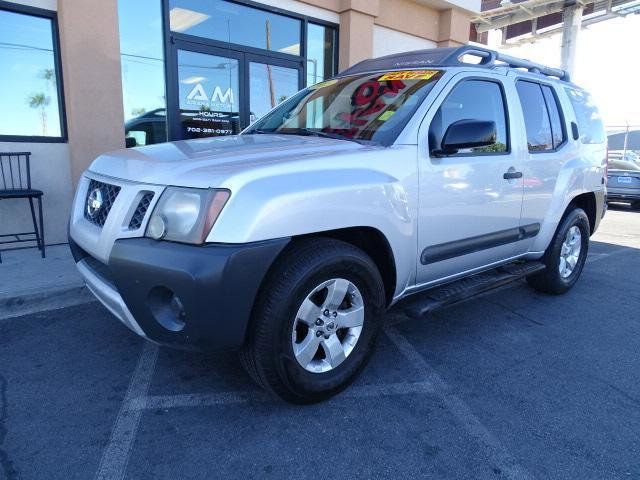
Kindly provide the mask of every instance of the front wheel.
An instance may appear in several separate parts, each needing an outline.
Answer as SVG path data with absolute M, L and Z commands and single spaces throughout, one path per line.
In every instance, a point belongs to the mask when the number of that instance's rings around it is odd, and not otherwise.
M 240 355 L 241 362 L 249 374 L 259 385 L 288 401 L 296 403 L 312 403 L 326 399 L 344 389 L 355 377 L 369 359 L 385 310 L 385 297 L 382 279 L 373 261 L 363 252 L 354 246 L 337 240 L 321 238 L 297 241 L 286 250 L 265 281 L 255 307 L 248 340 Z
M 562 294 L 569 290 L 577 282 L 586 261 L 588 251 L 590 231 L 590 226 L 588 218 L 584 211 L 579 208 L 575 208 L 564 217 L 557 229 L 555 235 L 541 260 L 546 266 L 545 270 L 527 277 L 527 282 L 536 290 L 552 294 Z

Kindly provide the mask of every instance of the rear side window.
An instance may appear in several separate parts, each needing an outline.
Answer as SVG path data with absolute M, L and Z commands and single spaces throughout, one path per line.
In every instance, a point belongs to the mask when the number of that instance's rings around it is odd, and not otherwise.
M 564 137 L 562 123 L 555 96 L 549 87 L 527 81 L 517 81 L 516 86 L 524 117 L 529 152 L 541 152 L 553 150 L 562 144 Z
M 459 120 L 469 119 L 496 122 L 496 143 L 489 146 L 458 150 L 462 154 L 476 154 L 499 153 L 508 151 L 508 136 L 505 106 L 501 86 L 496 82 L 481 80 L 465 80 L 455 86 L 439 108 L 431 123 L 429 133 L 429 142 L 435 149 L 439 149 L 445 133 L 450 125 Z
M 563 122 L 559 105 L 555 94 L 550 86 L 546 85 L 541 85 L 541 87 L 545 100 L 551 126 L 553 145 L 554 148 L 558 148 L 565 140 L 565 130 L 563 127 Z
M 589 94 L 582 90 L 571 88 L 565 88 L 574 110 L 582 143 L 591 144 L 605 143 L 605 133 L 601 117 Z

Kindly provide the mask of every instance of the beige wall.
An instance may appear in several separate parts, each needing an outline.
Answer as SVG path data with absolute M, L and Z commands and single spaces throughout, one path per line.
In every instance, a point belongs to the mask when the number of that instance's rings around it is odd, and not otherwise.
M 477 0 L 457 0 L 448 2 L 443 0 L 304 0 L 304 3 L 330 11 L 338 12 L 340 26 L 339 69 L 342 70 L 364 59 L 417 48 L 428 48 L 432 46 L 455 46 L 467 43 L 468 39 L 471 13 L 480 7 Z
M 81 173 L 95 157 L 107 151 L 124 147 L 123 109 L 117 11 L 117 0 L 58 0 L 58 15 L 66 107 L 72 179 L 75 185 Z
M 63 143 L 38 143 L 0 142 L 0 152 L 17 152 L 28 151 L 32 153 L 31 160 L 32 188 L 39 189 L 44 192 L 43 203 L 45 240 L 47 244 L 63 243 L 67 241 L 67 225 L 73 193 L 72 189 L 68 145 Z M 0 234 L 6 234 L 33 230 L 28 200 L 22 199 L 0 200 Z M 14 246 L 26 246 L 17 244 Z
M 379 25 L 374 25 L 373 38 L 373 56 L 377 57 L 406 51 L 433 48 L 437 46 L 436 42 L 413 35 L 384 27 Z

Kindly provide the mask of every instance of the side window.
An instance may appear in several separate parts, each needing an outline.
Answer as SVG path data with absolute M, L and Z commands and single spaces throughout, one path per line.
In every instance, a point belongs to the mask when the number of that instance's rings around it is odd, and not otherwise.
M 429 131 L 430 150 L 440 149 L 443 137 L 449 126 L 456 121 L 470 119 L 482 121 L 493 121 L 496 125 L 496 141 L 493 145 L 461 150 L 457 153 L 473 153 L 504 152 L 508 151 L 508 137 L 506 113 L 502 90 L 499 84 L 495 82 L 482 80 L 467 80 L 457 84 L 444 101 L 436 113 L 431 123 Z
M 599 113 L 589 94 L 582 90 L 570 88 L 567 88 L 566 91 L 573 107 L 575 114 L 582 143 L 590 144 L 593 143 L 605 143 L 605 133 L 603 124 Z
M 516 82 L 516 86 L 521 104 L 525 123 L 528 148 L 530 152 L 539 152 L 553 149 L 553 138 L 551 125 L 542 90 L 539 84 L 521 80 Z
M 558 103 L 557 98 L 550 86 L 546 85 L 541 85 L 550 119 L 553 142 L 553 147 L 557 148 L 566 140 L 565 131 L 563 127 L 562 117 L 560 113 L 560 107 Z

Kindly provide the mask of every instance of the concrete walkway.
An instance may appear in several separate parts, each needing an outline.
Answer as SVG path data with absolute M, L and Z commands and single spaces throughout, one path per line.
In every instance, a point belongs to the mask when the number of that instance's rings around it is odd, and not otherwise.
M 16 250 L 3 251 L 0 267 L 0 319 L 9 318 L 32 313 L 43 310 L 49 310 L 92 301 L 93 297 L 87 290 L 77 271 L 69 249 L 68 245 L 47 246 L 45 259 L 41 258 L 40 252 L 35 248 Z

